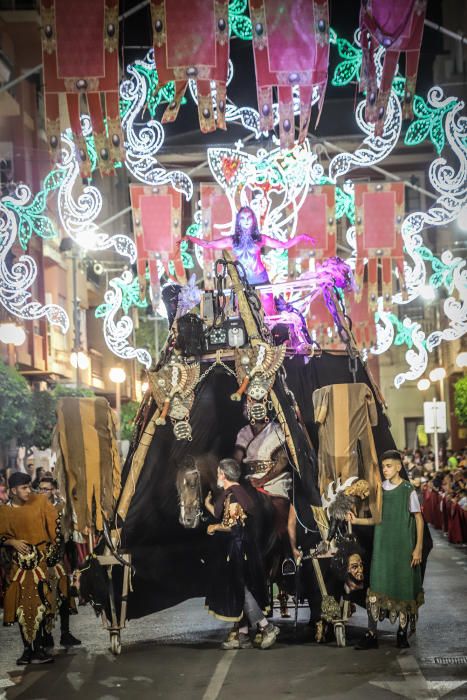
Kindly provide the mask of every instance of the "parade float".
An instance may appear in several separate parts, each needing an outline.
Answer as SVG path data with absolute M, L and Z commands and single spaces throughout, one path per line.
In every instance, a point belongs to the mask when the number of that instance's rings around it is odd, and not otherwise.
M 395 377 L 396 387 L 421 376 L 435 347 L 462 336 L 466 328 L 465 261 L 446 250 L 439 259 L 424 242 L 423 230 L 455 221 L 467 204 L 466 122 L 463 102 L 432 86 L 426 98 L 416 94 L 415 83 L 426 8 L 425 2 L 404 3 L 404 21 L 393 27 L 381 0 L 363 4 L 354 39 L 339 37 L 331 27 L 327 0 L 291 4 L 288 16 L 280 15 L 280 3 L 249 0 L 225 0 L 214 4 L 161 0 L 150 1 L 153 47 L 146 56 L 121 67 L 124 76 L 119 86 L 118 2 L 86 2 L 87 19 L 103 30 L 76 42 L 69 13 L 83 13 L 83 4 L 56 0 L 41 2 L 47 140 L 54 163 L 41 191 L 33 195 L 25 183 L 1 200 L 1 303 L 8 313 L 23 320 L 44 317 L 67 333 L 69 318 L 58 304 L 39 304 L 31 294 L 37 266 L 27 252 L 12 264 L 9 252 L 18 241 L 25 251 L 32 236 L 55 237 L 61 231 L 96 258 L 110 248 L 127 266 L 111 280 L 97 311 L 108 348 L 121 360 L 137 360 L 150 383 L 136 420 L 134 436 L 107 524 L 93 523 L 91 530 L 106 532 L 102 562 L 112 580 L 111 606 L 101 604 L 108 617 L 114 653 L 120 651 L 120 629 L 126 620 L 160 610 L 205 592 L 205 539 L 203 499 L 212 481 L 211 463 L 232 453 L 237 433 L 249 422 L 274 422 L 282 430 L 292 497 L 296 487 L 303 491 L 322 540 L 326 541 L 336 498 L 358 478 L 368 486 L 354 506 L 366 511 L 378 508 L 377 454 L 394 446 L 382 396 L 370 373 L 370 358 L 406 342 L 407 369 Z M 330 82 L 337 87 L 359 80 L 364 97 L 354 112 L 363 142 L 354 152 L 338 151 L 323 164 L 310 124 L 313 110 L 323 120 L 330 50 L 340 57 Z M 211 179 L 200 183 L 183 170 L 166 169 L 158 160 L 167 129 L 192 102 L 196 105 L 201 132 L 208 134 L 235 124 L 245 130 L 239 142 L 205 148 Z M 405 192 L 416 185 L 391 178 L 357 183 L 351 177 L 362 168 L 377 169 L 397 146 L 407 117 L 404 140 L 409 147 L 430 138 L 438 154 L 429 167 L 431 205 L 424 211 L 406 213 Z M 109 234 L 100 220 L 102 205 L 99 176 L 117 176 L 125 169 L 129 182 L 133 230 Z M 228 94 L 236 69 L 228 55 L 232 39 L 253 44 L 257 106 L 235 104 Z M 446 288 L 445 324 L 426 336 L 417 321 L 399 319 L 398 310 L 421 296 L 427 285 Z M 149 307 L 170 320 L 168 339 L 158 358 L 133 343 L 135 313 Z M 346 611 L 325 593 L 324 619 L 338 624 L 337 643 L 344 645 Z M 331 440 L 336 416 L 347 401 L 347 422 Z M 71 130 L 61 129 L 59 102 L 65 98 Z M 334 460 L 334 471 L 323 471 L 325 444 Z M 399 53 L 407 51 L 406 76 L 398 72 Z M 236 230 L 240 215 L 250 211 L 250 223 Z M 124 615 L 119 587 L 122 570 L 125 574 Z M 359 431 L 353 433 L 351 407 L 358 415 Z M 50 216 L 50 200 L 54 199 L 56 216 Z

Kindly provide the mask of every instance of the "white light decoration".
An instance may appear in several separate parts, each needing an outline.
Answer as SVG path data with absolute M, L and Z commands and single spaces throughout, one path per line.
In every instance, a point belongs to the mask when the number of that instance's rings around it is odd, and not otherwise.
M 456 359 L 456 363 L 457 367 L 462 368 L 460 369 L 467 367 L 467 352 L 462 352 L 457 355 Z
M 356 169 L 369 167 L 383 160 L 392 152 L 400 137 L 402 120 L 399 100 L 393 91 L 390 98 L 382 137 L 374 137 L 374 127 L 364 122 L 364 103 L 360 101 L 356 113 L 357 123 L 364 136 L 363 142 L 353 153 L 343 152 L 333 156 L 326 172 L 311 151 L 308 142 L 294 149 L 290 167 L 283 169 L 279 147 L 268 152 L 261 148 L 255 155 L 247 154 L 243 147 L 208 149 L 208 160 L 215 179 L 223 186 L 230 200 L 233 215 L 237 207 L 235 188 L 240 185 L 240 204 L 246 204 L 248 188 L 256 180 L 261 169 L 282 168 L 279 207 L 266 192 L 253 201 L 253 207 L 266 214 L 262 232 L 282 240 L 296 234 L 297 213 L 311 184 L 336 181 Z M 423 248 L 422 229 L 431 226 L 444 226 L 454 221 L 461 230 L 467 217 L 467 118 L 461 114 L 465 103 L 452 97 L 445 97 L 441 87 L 434 87 L 428 93 L 427 104 L 430 109 L 446 109 L 444 120 L 444 138 L 457 162 L 439 157 L 432 162 L 428 173 L 437 198 L 427 211 L 408 214 L 401 226 L 406 254 L 405 263 L 407 298 L 397 293 L 393 299 L 394 304 L 405 304 L 431 292 L 435 285 L 427 274 L 427 247 Z M 193 193 L 193 182 L 185 172 L 166 170 L 155 157 L 164 143 L 164 129 L 157 119 L 144 120 L 145 106 L 149 98 L 147 81 L 139 68 L 147 73 L 155 68 L 152 49 L 144 59 L 127 66 L 128 79 L 121 83 L 120 94 L 124 106 L 122 122 L 125 136 L 126 158 L 125 167 L 135 179 L 149 185 L 170 184 L 189 200 Z M 55 171 L 62 179 L 58 191 L 58 217 L 65 232 L 84 248 L 97 251 L 114 248 L 117 253 L 133 262 L 137 259 L 134 242 L 124 234 L 110 235 L 101 231 L 97 221 L 102 209 L 102 198 L 97 188 L 91 185 L 82 187 L 71 134 L 62 137 L 63 159 Z M 418 379 L 426 369 L 430 352 L 442 342 L 460 338 L 467 331 L 467 273 L 465 261 L 448 250 L 441 255 L 441 262 L 449 272 L 449 282 L 442 282 L 450 294 L 444 302 L 444 313 L 449 323 L 445 329 L 436 329 L 426 337 L 420 325 L 406 317 L 402 323 L 412 344 L 405 356 L 409 369 L 395 377 L 395 386 L 401 386 L 405 381 Z M 11 211 L 1 206 L 0 237 L 0 301 L 14 316 L 28 318 L 44 316 L 66 329 L 69 321 L 63 309 L 54 305 L 43 306 L 31 300 L 28 290 L 36 274 L 35 262 L 28 256 L 23 256 L 7 271 L 5 257 L 18 233 L 18 225 Z M 109 347 L 117 356 L 127 359 L 135 357 L 148 368 L 152 360 L 146 350 L 132 347 L 128 340 L 133 330 L 131 317 L 121 314 L 122 291 L 110 280 L 106 295 L 107 311 L 104 316 L 104 336 Z M 379 299 L 377 319 L 377 346 L 370 350 L 378 355 L 386 351 L 395 341 L 394 325 Z M 228 101 L 226 109 L 227 121 L 241 123 L 256 139 L 260 137 L 258 112 L 250 107 L 239 107 Z M 227 183 L 221 176 L 220 160 L 223 156 L 239 158 L 239 166 L 232 181 Z M 11 198 L 18 210 L 30 206 L 31 192 L 26 186 L 19 186 Z M 355 227 L 350 226 L 345 236 L 352 252 L 347 261 L 352 268 L 355 264 Z M 274 250 L 266 256 L 266 264 L 281 265 L 284 260 Z M 83 117 L 83 125 L 86 136 L 92 134 L 89 117 Z M 377 72 L 380 77 L 383 50 L 377 53 Z M 348 180 L 343 186 L 344 192 L 353 193 L 353 184 Z M 231 224 L 217 230 L 220 235 L 229 233 Z M 201 262 L 201 249 L 197 245 L 194 250 Z M 285 271 L 277 273 L 277 280 L 283 280 Z M 191 95 L 196 99 L 195 87 L 190 85 Z M 198 211 L 194 223 L 202 224 Z M 306 293 L 301 308 L 310 300 Z M 358 46 L 358 31 L 354 39 Z M 273 115 L 277 118 L 277 104 Z
M 467 232 L 467 206 L 464 206 L 458 214 L 456 222 L 459 229 L 464 232 Z
M 26 185 L 19 185 L 13 195 L 0 199 L 0 303 L 10 315 L 23 319 L 30 320 L 45 317 L 51 324 L 59 326 L 63 332 L 67 332 L 69 325 L 69 319 L 64 309 L 57 304 L 45 304 L 32 300 L 32 296 L 29 290 L 37 276 L 37 266 L 33 258 L 28 255 L 21 255 L 16 262 L 8 263 L 8 256 L 17 238 L 18 230 L 16 214 L 5 206 L 5 201 L 14 198 L 16 203 L 25 204 L 30 198 L 31 192 Z
M 431 382 L 441 381 L 445 379 L 446 375 L 446 371 L 443 367 L 439 367 L 430 371 L 429 376 L 429 378 Z
M 131 359 L 135 358 L 149 369 L 152 362 L 151 356 L 149 352 L 142 348 L 135 348 L 128 342 L 128 338 L 132 335 L 133 329 L 133 323 L 130 316 L 124 315 L 116 321 L 116 316 L 121 313 L 122 293 L 122 288 L 116 283 L 117 277 L 109 280 L 110 289 L 105 292 L 104 301 L 108 308 L 104 316 L 104 336 L 106 344 L 114 354 L 123 359 Z M 126 285 L 132 284 L 133 276 L 131 271 L 123 271 L 119 279 Z
M 89 367 L 89 358 L 87 354 L 81 351 L 76 352 L 72 352 L 70 358 L 70 362 L 72 366 L 76 369 L 85 370 Z
M 422 286 L 420 292 L 422 297 L 427 301 L 432 301 L 436 298 L 436 294 L 435 290 L 431 285 L 427 284 Z
M 137 65 L 151 71 L 155 69 L 154 52 L 152 48 L 143 61 L 136 61 L 127 67 L 127 72 L 131 78 L 122 82 L 120 88 L 120 97 L 131 105 L 124 115 L 122 121 L 122 127 L 124 131 L 126 155 L 125 164 L 129 172 L 139 181 L 149 185 L 171 184 L 176 190 L 182 192 L 188 201 L 192 198 L 193 191 L 193 184 L 190 177 L 182 171 L 167 171 L 157 160 L 155 156 L 160 149 L 164 141 L 164 131 L 162 125 L 156 119 L 151 119 L 142 125 L 135 124 L 137 118 L 145 108 L 148 97 L 146 80 L 136 69 Z
M 429 389 L 431 385 L 430 381 L 428 379 L 424 378 L 425 379 L 420 379 L 417 383 L 417 389 L 421 391 L 425 391 Z
M 109 372 L 109 377 L 112 382 L 119 384 L 123 383 L 126 379 L 126 373 L 124 369 L 120 367 L 112 367 Z
M 62 137 L 62 164 L 56 168 L 65 171 L 65 177 L 58 191 L 58 211 L 60 220 L 64 230 L 78 245 L 88 250 L 99 251 L 114 248 L 117 253 L 128 258 L 133 263 L 136 259 L 136 247 L 132 239 L 128 236 L 121 234 L 110 235 L 101 231 L 96 221 L 102 209 L 102 196 L 98 189 L 91 185 L 82 187 L 78 162 L 76 158 L 75 149 L 69 129 Z M 92 126 L 89 116 L 85 115 L 81 118 L 83 134 L 89 137 L 92 133 Z M 81 191 L 75 199 L 76 188 Z

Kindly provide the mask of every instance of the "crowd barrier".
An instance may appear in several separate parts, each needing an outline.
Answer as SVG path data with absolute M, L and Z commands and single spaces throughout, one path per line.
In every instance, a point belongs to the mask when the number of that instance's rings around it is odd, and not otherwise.
M 422 510 L 426 521 L 437 529 L 442 530 L 447 533 L 449 542 L 456 544 L 462 544 L 467 542 L 467 511 L 463 510 L 459 505 L 441 493 L 428 489 L 423 492 L 423 505 Z

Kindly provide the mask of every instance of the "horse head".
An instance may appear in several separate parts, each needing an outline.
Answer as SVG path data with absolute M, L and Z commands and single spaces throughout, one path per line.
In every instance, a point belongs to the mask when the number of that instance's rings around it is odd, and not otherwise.
M 218 461 L 214 454 L 196 458 L 189 456 L 185 457 L 177 473 L 176 484 L 180 508 L 179 521 L 186 529 L 194 529 L 199 526 L 203 516 L 203 510 L 204 500 L 209 490 L 214 490 L 216 485 L 217 465 Z

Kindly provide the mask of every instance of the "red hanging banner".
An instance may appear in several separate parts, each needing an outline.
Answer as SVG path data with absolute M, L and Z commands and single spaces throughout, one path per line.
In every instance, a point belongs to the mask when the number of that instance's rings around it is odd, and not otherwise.
M 217 127 L 225 130 L 226 87 L 228 71 L 229 49 L 228 0 L 151 0 L 151 10 L 156 68 L 158 73 L 159 85 L 162 86 L 171 81 L 175 81 L 175 98 L 168 106 L 162 118 L 162 123 L 173 122 L 176 118 L 190 78 L 196 81 L 200 127 L 203 133 L 214 131 Z M 211 81 L 215 82 L 215 110 L 211 90 Z
M 118 0 L 41 0 L 41 30 L 44 73 L 46 129 L 50 154 L 54 162 L 59 162 L 61 153 L 61 132 L 59 98 L 60 94 L 65 94 L 73 138 L 77 151 L 81 177 L 91 177 L 91 164 L 80 120 L 82 111 L 90 116 L 100 174 L 108 175 L 114 173 L 114 164 L 124 159 L 123 140 L 119 114 L 118 15 Z
M 308 242 L 300 243 L 288 251 L 289 262 L 295 261 L 300 258 L 308 258 L 312 260 L 319 261 L 336 256 L 336 230 L 335 207 L 335 185 L 314 185 L 310 189 L 297 213 L 297 224 L 296 229 L 298 233 L 305 233 L 313 237 L 316 242 L 311 246 Z
M 392 266 L 393 260 L 398 270 L 401 290 L 405 293 L 403 242 L 401 231 L 401 225 L 404 217 L 405 197 L 404 183 L 368 184 L 355 184 L 356 231 L 356 241 L 357 255 L 355 271 L 355 279 L 357 287 L 356 298 L 359 302 L 362 297 L 364 268 L 364 260 L 367 259 L 369 309 L 375 310 L 377 306 L 378 292 L 378 262 L 381 266 L 381 284 L 384 307 L 390 307 L 393 293 L 393 273 Z
M 186 276 L 181 257 L 180 248 L 178 244 L 181 238 L 181 223 L 182 205 L 181 194 L 169 186 L 153 187 L 134 184 L 130 184 L 130 193 L 135 241 L 137 249 L 137 267 L 141 293 L 142 298 L 146 291 L 146 267 L 149 267 L 150 280 L 154 298 L 158 296 L 160 288 L 160 282 L 158 266 L 159 260 L 163 265 L 166 272 L 170 277 L 169 262 L 173 262 L 176 280 L 182 285 L 186 284 Z
M 294 145 L 294 116 L 293 89 L 298 88 L 300 102 L 299 143 L 303 142 L 306 137 L 310 120 L 313 88 L 317 88 L 320 94 L 319 115 L 322 108 L 327 81 L 329 54 L 329 15 L 328 0 L 288 0 L 249 0 L 253 34 L 253 46 L 255 63 L 260 126 L 263 131 L 272 130 L 274 125 L 273 102 L 273 87 L 277 87 L 279 108 L 279 127 L 281 147 L 291 149 Z
M 354 296 L 350 294 L 345 296 L 346 309 L 346 313 L 351 320 L 351 328 L 359 349 L 364 348 L 368 349 L 376 344 L 377 337 L 374 313 L 368 307 L 368 284 L 364 283 L 361 298 L 357 301 Z
M 365 118 L 370 123 L 375 123 L 375 135 L 382 136 L 388 101 L 392 84 L 401 52 L 406 52 L 406 79 L 403 103 L 403 118 L 413 118 L 413 103 L 426 10 L 427 0 L 362 0 L 360 15 L 361 44 L 363 50 L 360 89 L 366 92 L 366 103 Z M 383 69 L 379 90 L 377 86 L 375 60 L 375 50 L 381 45 L 385 50 Z
M 224 191 L 218 186 L 208 183 L 200 183 L 200 194 L 202 213 L 202 236 L 204 240 L 209 241 L 220 238 L 224 235 L 231 233 L 232 225 L 232 209 L 228 198 Z M 219 258 L 220 251 L 215 251 L 208 249 L 203 249 L 203 265 L 205 289 L 213 289 L 214 285 L 213 267 L 214 257 Z

